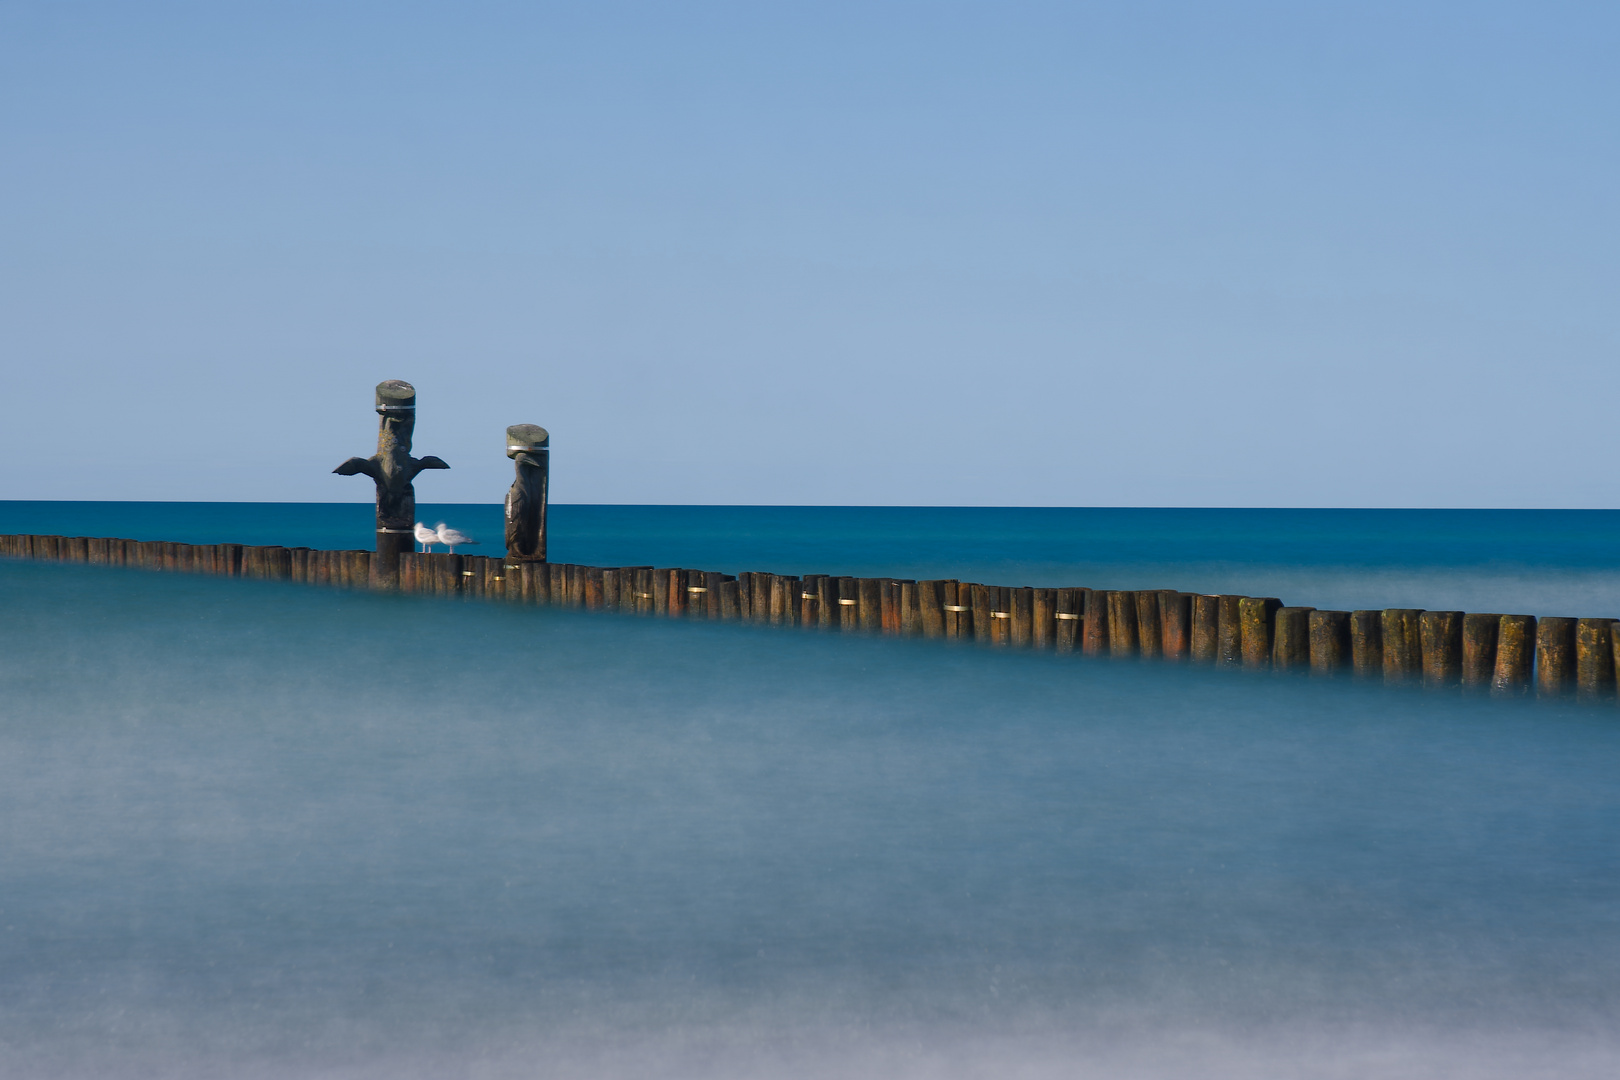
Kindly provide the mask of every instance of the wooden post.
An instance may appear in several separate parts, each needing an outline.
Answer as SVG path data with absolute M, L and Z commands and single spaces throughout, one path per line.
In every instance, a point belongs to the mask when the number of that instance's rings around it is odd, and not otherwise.
M 1330 610 L 1312 610 L 1308 617 L 1309 648 L 1312 672 L 1318 675 L 1334 674 L 1350 666 L 1351 652 L 1350 614 L 1344 611 Z
M 547 525 L 549 470 L 549 434 L 544 428 L 531 424 L 518 424 L 506 428 L 506 454 L 514 461 L 515 477 L 505 497 L 505 543 L 508 561 L 547 561 Z
M 872 578 L 857 579 L 856 612 L 859 628 L 866 632 L 875 634 L 884 632 L 882 602 L 884 579 Z M 894 629 L 889 632 L 898 633 L 898 619 L 896 619 Z
M 1382 678 L 1384 670 L 1384 656 L 1382 628 L 1383 612 L 1376 610 L 1357 610 L 1350 613 L 1351 656 L 1354 675 L 1363 678 Z
M 398 561 L 398 590 L 403 594 L 414 594 L 420 592 L 421 554 L 413 551 L 401 554 Z M 311 584 L 330 586 L 329 552 L 324 551 L 314 551 L 311 558 L 310 578 Z
M 1269 667 L 1272 662 L 1274 624 L 1275 614 L 1283 606 L 1278 598 L 1254 598 L 1244 597 L 1239 604 L 1240 644 L 1243 666 L 1249 668 Z
M 1272 665 L 1275 669 L 1302 671 L 1311 666 L 1310 635 L 1310 615 L 1316 609 L 1308 607 L 1279 607 L 1275 613 L 1273 627 Z
M 994 608 L 990 587 L 981 584 L 974 583 L 963 586 L 969 593 L 971 600 L 971 622 L 973 639 L 976 644 L 987 646 L 992 644 L 994 632 L 992 613 Z
M 1384 673 L 1386 683 L 1400 683 L 1418 679 L 1422 674 L 1421 609 L 1392 609 L 1382 611 L 1382 629 Z
M 945 636 L 945 614 L 943 610 L 943 595 L 944 587 L 947 583 L 935 580 L 918 581 L 915 586 L 918 617 L 917 633 L 926 638 L 941 638 Z
M 633 570 L 632 610 L 639 616 L 650 616 L 654 614 L 656 601 L 654 581 L 655 569 L 651 567 L 638 567 Z
M 689 569 L 686 573 L 685 593 L 687 600 L 687 614 L 690 618 L 703 619 L 708 617 L 709 597 L 706 572 Z
M 1462 622 L 1462 661 L 1461 682 L 1464 687 L 1483 689 L 1490 687 L 1495 667 L 1498 635 L 1501 618 L 1500 614 L 1465 613 Z
M 993 586 L 985 586 L 988 597 L 989 614 L 990 644 L 997 647 L 1007 646 L 1011 642 L 1012 612 L 1011 590 L 1005 587 Z
M 701 575 L 694 569 L 692 575 L 692 585 L 703 585 L 703 617 L 714 622 L 719 622 L 724 616 L 721 610 L 721 586 L 726 585 L 727 576 L 717 570 L 705 570 Z
M 902 583 L 900 579 L 882 578 L 878 580 L 878 588 L 881 632 L 886 635 L 900 636 L 903 607 L 902 595 Z
M 1110 619 L 1109 593 L 1105 590 L 1085 589 L 1084 594 L 1084 616 L 1082 632 L 1082 654 L 1092 656 L 1100 656 L 1111 652 L 1109 631 Z
M 1462 627 L 1464 613 L 1459 611 L 1425 611 L 1420 617 L 1420 638 L 1423 680 L 1425 686 L 1433 688 L 1460 684 L 1462 672 Z
M 1161 638 L 1163 655 L 1166 660 L 1184 661 L 1188 658 L 1190 649 L 1191 609 L 1191 595 L 1172 590 L 1163 590 L 1158 593 Z
M 806 627 L 826 631 L 837 628 L 839 621 L 837 579 L 828 574 L 805 575 L 803 591 L 811 594 L 810 602 L 801 609 L 801 624 Z
M 411 454 L 415 415 L 416 393 L 410 383 L 391 379 L 376 386 L 376 410 L 380 417 L 377 453 L 368 459 L 352 457 L 333 470 L 340 475 L 365 475 L 374 480 L 376 491 L 376 583 L 379 588 L 397 588 L 398 555 L 414 549 L 415 499 L 413 480 L 425 469 L 449 469 L 448 465 L 437 457 L 413 458 Z
M 1191 657 L 1193 661 L 1203 663 L 1216 663 L 1220 657 L 1220 638 L 1219 631 L 1221 599 L 1218 595 L 1201 594 L 1191 597 Z
M 1072 653 L 1078 650 L 1080 642 L 1080 633 L 1084 620 L 1084 590 L 1076 588 L 1063 588 L 1055 591 L 1054 608 L 1054 650 L 1061 653 Z
M 1162 633 L 1160 618 L 1160 590 L 1139 590 L 1134 593 L 1139 654 L 1147 658 L 1159 658 L 1163 656 Z
M 846 632 L 852 632 L 861 628 L 860 611 L 860 581 L 848 576 L 836 578 L 837 596 L 837 629 Z
M 462 595 L 468 598 L 481 598 L 483 594 L 484 576 L 482 564 L 488 560 L 486 556 L 464 555 L 460 574 Z
M 1032 591 L 1032 631 L 1031 646 L 1042 651 L 1054 649 L 1055 631 L 1056 589 L 1038 588 Z
M 729 575 L 722 575 L 718 596 L 719 618 L 727 620 L 739 620 L 743 617 L 740 600 L 741 594 L 741 585 L 738 579 Z
M 1609 618 L 1583 618 L 1578 620 L 1576 630 L 1576 678 L 1577 698 L 1589 702 L 1606 700 L 1615 695 L 1616 675 L 1613 653 L 1613 627 L 1616 620 Z
M 895 589 L 899 611 L 899 635 L 903 637 L 923 637 L 922 591 L 926 588 L 932 595 L 932 603 L 935 616 L 939 614 L 938 608 L 939 602 L 936 583 L 901 580 L 896 583 Z
M 793 625 L 801 601 L 799 597 L 802 590 L 802 584 L 798 579 L 775 575 L 770 575 L 769 621 L 771 625 L 782 627 Z
M 942 619 L 944 634 L 947 638 L 960 639 L 972 638 L 972 619 L 971 596 L 969 587 L 956 580 L 946 580 L 942 586 Z
M 1567 695 L 1573 688 L 1575 681 L 1575 665 L 1576 619 L 1563 617 L 1548 617 L 1538 620 L 1536 639 L 1536 681 L 1538 696 L 1555 697 Z
M 806 575 L 802 580 L 797 605 L 798 615 L 797 624 L 806 628 L 822 628 L 824 624 L 823 613 L 827 592 L 825 575 Z
M 1502 615 L 1499 620 L 1495 667 L 1491 685 L 1492 693 L 1499 696 L 1514 696 L 1528 693 L 1531 685 L 1538 621 L 1531 615 Z
M 772 594 L 773 625 L 792 627 L 799 625 L 800 605 L 800 598 L 805 590 L 806 583 L 800 578 L 791 576 L 780 576 L 773 581 Z M 780 584 L 785 605 L 780 610 L 780 621 L 778 622 L 777 589 Z
M 1230 594 L 1223 594 L 1218 597 L 1219 602 L 1217 631 L 1218 637 L 1218 653 L 1217 662 L 1226 666 L 1237 666 L 1243 663 L 1240 605 L 1244 597 Z
M 1020 587 L 1007 589 L 1008 611 L 1011 617 L 1008 621 L 1008 641 L 1010 645 L 1020 648 L 1029 648 L 1033 646 L 1035 635 L 1035 590 L 1031 587 Z
M 1129 591 L 1108 591 L 1107 596 L 1109 652 L 1116 658 L 1135 656 L 1138 650 L 1135 596 Z

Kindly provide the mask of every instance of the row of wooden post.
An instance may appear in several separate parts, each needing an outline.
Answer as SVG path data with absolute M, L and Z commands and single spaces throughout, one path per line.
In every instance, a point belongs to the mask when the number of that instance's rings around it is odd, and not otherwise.
M 972 641 L 984 645 L 1330 674 L 1346 672 L 1391 683 L 1470 687 L 1505 695 L 1574 696 L 1587 700 L 1615 699 L 1620 640 L 1613 618 L 1584 619 L 1401 609 L 1339 611 L 1285 606 L 1275 598 L 1185 593 L 1173 590 L 1002 587 L 956 581 L 718 572 L 645 566 L 610 568 L 454 554 L 401 554 L 396 585 L 402 592 L 466 597 L 657 616 L 749 621 L 762 624 Z M 370 552 L 226 544 L 210 545 L 79 537 L 0 535 L 0 555 L 356 587 L 393 587 Z

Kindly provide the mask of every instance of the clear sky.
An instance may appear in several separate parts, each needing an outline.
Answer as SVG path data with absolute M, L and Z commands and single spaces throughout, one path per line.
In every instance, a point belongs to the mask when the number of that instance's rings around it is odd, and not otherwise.
M 454 466 L 418 482 L 421 499 L 495 502 L 509 483 L 503 427 L 527 421 L 552 429 L 554 499 L 573 502 L 1372 506 L 1611 506 L 1620 504 L 1620 61 L 1620 4 L 1592 2 L 858 3 L 113 2 L 0 0 L 0 498 L 369 500 L 365 480 L 330 475 L 339 460 L 374 449 L 373 384 L 404 377 L 419 388 L 417 448 Z

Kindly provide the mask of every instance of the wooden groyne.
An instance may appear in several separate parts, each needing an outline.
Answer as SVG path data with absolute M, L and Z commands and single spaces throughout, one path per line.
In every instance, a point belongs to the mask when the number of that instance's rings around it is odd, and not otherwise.
M 683 568 L 601 567 L 470 555 L 401 553 L 393 567 L 375 552 L 15 534 L 0 536 L 0 556 L 172 572 L 197 573 L 672 618 L 726 620 L 837 632 L 970 641 L 977 645 L 1329 675 L 1343 674 L 1390 683 L 1614 703 L 1620 646 L 1615 620 L 1397 609 L 1341 611 L 1285 606 L 1277 598 L 1151 590 L 1007 587 L 959 581 L 717 572 Z

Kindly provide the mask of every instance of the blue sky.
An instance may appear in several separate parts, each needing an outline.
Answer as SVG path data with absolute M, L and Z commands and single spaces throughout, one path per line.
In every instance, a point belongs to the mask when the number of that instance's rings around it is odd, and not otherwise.
M 554 498 L 574 502 L 1371 506 L 1616 506 L 1620 269 L 1620 6 L 1595 4 L 489 3 L 0 3 L 0 454 L 0 498 L 366 500 L 363 483 L 328 470 L 374 443 L 373 383 L 408 378 L 420 391 L 417 448 L 454 466 L 418 483 L 431 501 L 496 501 L 509 481 L 503 427 L 533 421 L 553 431 Z

